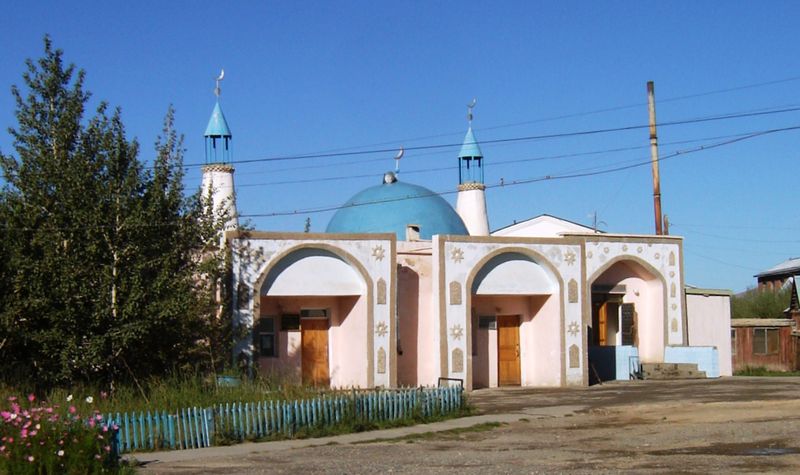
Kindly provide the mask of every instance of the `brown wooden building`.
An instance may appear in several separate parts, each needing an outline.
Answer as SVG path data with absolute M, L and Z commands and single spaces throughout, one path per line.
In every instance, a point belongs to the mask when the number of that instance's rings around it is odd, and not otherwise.
M 734 371 L 739 371 L 748 368 L 765 368 L 772 371 L 793 371 L 798 369 L 797 346 L 798 337 L 795 328 L 795 320 L 787 318 L 779 319 L 732 319 L 731 324 L 731 342 Z
M 771 268 L 761 272 L 755 275 L 758 285 L 759 290 L 779 291 L 785 285 L 786 281 L 796 275 L 800 274 L 800 258 L 791 258 Z

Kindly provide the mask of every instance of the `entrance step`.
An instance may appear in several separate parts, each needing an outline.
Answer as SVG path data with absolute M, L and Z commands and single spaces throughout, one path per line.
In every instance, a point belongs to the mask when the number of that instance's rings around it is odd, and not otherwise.
M 689 363 L 641 363 L 642 375 L 642 379 L 649 380 L 697 379 L 706 379 L 706 372 L 698 370 L 697 364 Z

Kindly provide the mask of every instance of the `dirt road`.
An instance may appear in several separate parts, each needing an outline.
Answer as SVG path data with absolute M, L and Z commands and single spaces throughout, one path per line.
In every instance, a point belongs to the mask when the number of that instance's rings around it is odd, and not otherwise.
M 194 459 L 164 463 L 150 462 L 142 470 L 146 473 L 208 473 L 231 474 L 268 473 L 464 473 L 469 474 L 562 472 L 585 473 L 591 472 L 674 473 L 771 472 L 800 473 L 800 378 L 729 378 L 717 380 L 624 383 L 576 389 L 509 389 L 476 391 L 472 396 L 473 403 L 481 412 L 510 422 L 499 424 L 485 424 L 443 432 L 407 435 L 381 440 L 377 432 L 370 442 L 346 443 L 332 439 L 322 446 L 276 450 L 252 444 L 253 451 L 237 454 L 215 453 L 213 457 L 200 454 Z

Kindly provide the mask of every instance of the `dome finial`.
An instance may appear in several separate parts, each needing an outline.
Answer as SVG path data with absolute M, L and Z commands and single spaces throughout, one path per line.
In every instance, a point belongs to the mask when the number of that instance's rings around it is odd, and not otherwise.
M 214 91 L 216 97 L 219 98 L 221 93 L 220 83 L 224 78 L 224 69 L 221 69 L 221 73 L 220 74 L 216 79 L 216 83 Z
M 467 117 L 470 127 L 473 119 L 473 110 L 477 102 L 476 98 L 473 98 L 471 102 L 467 105 L 468 109 L 468 112 Z

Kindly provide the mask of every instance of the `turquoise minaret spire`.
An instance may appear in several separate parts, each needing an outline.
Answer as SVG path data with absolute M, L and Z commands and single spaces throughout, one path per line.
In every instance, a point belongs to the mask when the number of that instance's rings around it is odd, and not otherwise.
M 477 183 L 484 184 L 484 174 L 482 165 L 483 155 L 478 144 L 471 127 L 473 116 L 472 110 L 476 104 L 476 100 L 474 99 L 468 106 L 468 129 L 466 134 L 458 157 L 459 163 L 459 184 Z
M 217 99 L 204 135 L 205 139 L 205 160 L 207 164 L 222 163 L 231 163 L 231 154 L 232 136 L 231 132 L 221 108 L 219 99 L 221 91 L 220 86 L 220 82 L 224 77 L 224 69 L 216 80 L 215 95 Z
M 231 164 L 231 143 L 232 135 L 219 103 L 220 89 L 220 82 L 224 77 L 224 69 L 217 78 L 215 88 L 216 102 L 204 134 L 205 144 L 205 159 L 206 163 L 202 168 L 203 175 L 201 188 L 204 198 L 209 199 L 208 206 L 212 207 L 213 216 L 221 219 L 221 246 L 225 240 L 224 231 L 234 230 L 238 228 L 238 216 L 236 208 L 235 192 L 233 176 L 234 168 Z
M 488 216 L 486 207 L 483 162 L 483 155 L 473 133 L 471 126 L 473 115 L 472 111 L 476 104 L 476 100 L 474 98 L 468 106 L 468 129 L 459 154 L 459 180 L 456 210 L 472 236 L 489 236 Z

